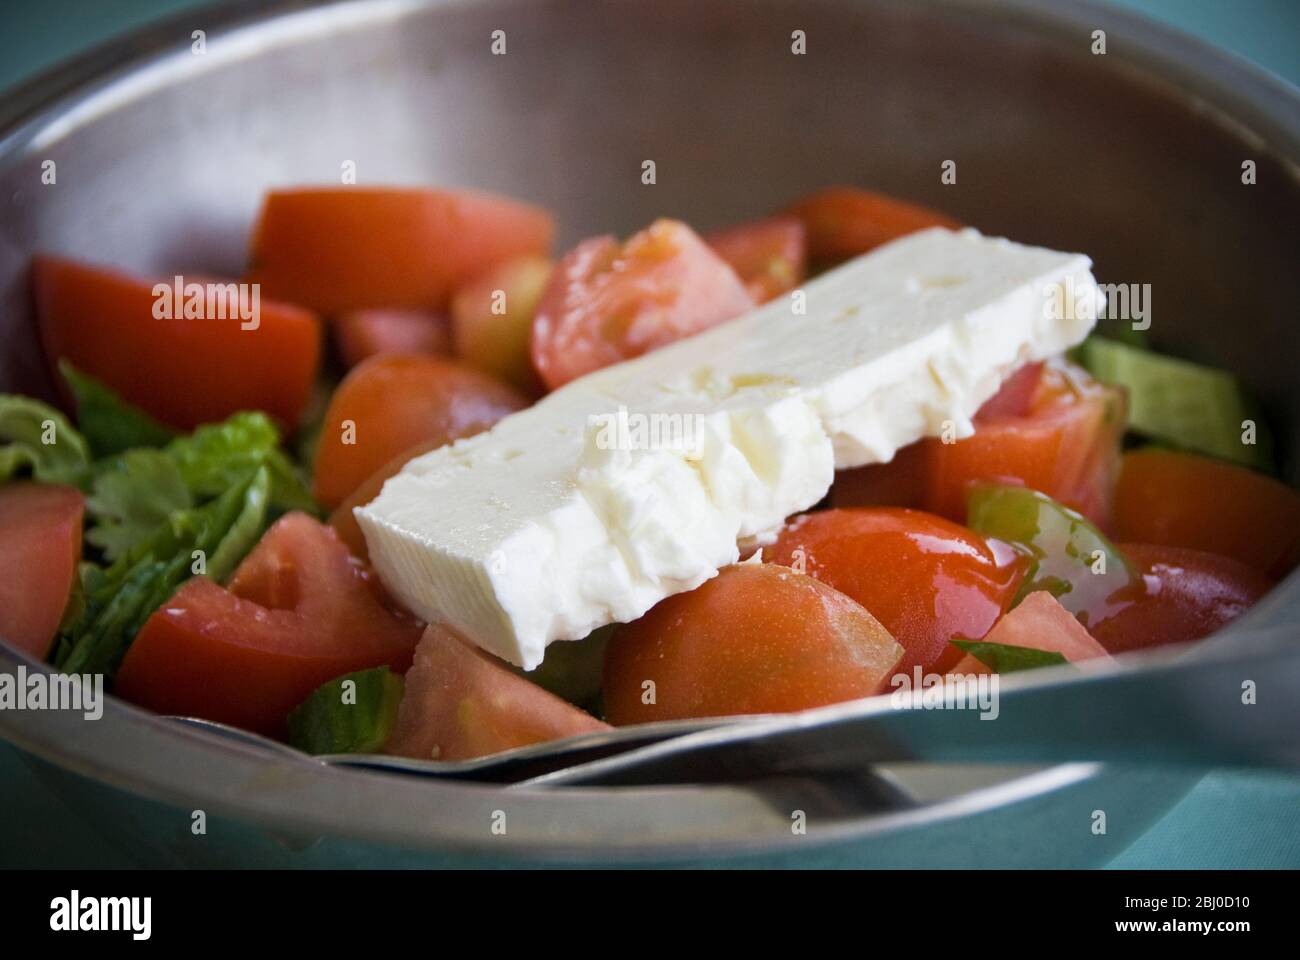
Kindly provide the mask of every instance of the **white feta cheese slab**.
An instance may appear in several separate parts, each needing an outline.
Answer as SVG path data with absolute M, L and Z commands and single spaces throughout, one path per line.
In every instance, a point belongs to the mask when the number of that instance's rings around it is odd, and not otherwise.
M 951 426 L 958 438 L 973 433 L 971 416 L 1019 365 L 1059 354 L 1082 339 L 1093 325 L 1100 297 L 1086 257 L 936 227 L 895 241 L 812 280 L 798 295 L 781 298 L 725 324 L 652 353 L 580 378 L 481 434 L 416 458 L 386 484 L 378 498 L 356 511 L 373 563 L 387 588 L 417 615 L 452 625 L 485 649 L 528 670 L 539 665 L 550 642 L 580 638 L 601 625 L 634 620 L 664 597 L 694 588 L 739 558 L 738 541 L 770 536 L 790 515 L 811 507 L 828 492 L 836 469 L 889 460 L 899 448 Z

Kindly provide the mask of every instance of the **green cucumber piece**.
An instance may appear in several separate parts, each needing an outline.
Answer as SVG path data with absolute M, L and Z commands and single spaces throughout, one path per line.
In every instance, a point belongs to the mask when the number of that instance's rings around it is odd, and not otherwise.
M 1256 469 L 1273 472 L 1273 438 L 1260 416 L 1259 407 L 1235 375 L 1231 373 L 1142 349 L 1104 337 L 1092 336 L 1080 346 L 1080 362 L 1099 381 L 1127 388 L 1129 400 L 1129 429 L 1151 440 L 1189 451 L 1209 455 Z M 1246 420 L 1255 423 L 1253 443 L 1244 442 Z
M 1137 583 L 1138 576 L 1121 553 L 1087 518 L 1041 493 L 1024 487 L 983 484 L 973 487 L 968 502 L 968 526 L 979 533 L 1013 544 L 1030 559 L 1030 566 L 1012 605 L 1036 590 L 1047 590 L 1086 627 L 1111 614 L 1114 594 Z

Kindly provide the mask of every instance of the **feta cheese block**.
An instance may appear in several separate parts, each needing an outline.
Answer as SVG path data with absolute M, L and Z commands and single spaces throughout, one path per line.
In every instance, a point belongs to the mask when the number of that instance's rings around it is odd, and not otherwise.
M 386 587 L 418 616 L 452 625 L 486 650 L 528 670 L 539 665 L 549 642 L 581 638 L 598 626 L 635 619 L 664 597 L 694 588 L 740 557 L 738 543 L 770 538 L 788 516 L 812 506 L 828 492 L 836 469 L 889 460 L 899 448 L 948 428 L 959 438 L 973 433 L 971 417 L 1017 366 L 1058 354 L 1081 340 L 1092 326 L 1100 298 L 1088 258 L 935 227 L 897 240 L 810 281 L 805 287 L 734 320 L 631 361 L 581 377 L 487 431 L 411 460 L 371 503 L 355 510 L 373 562 Z

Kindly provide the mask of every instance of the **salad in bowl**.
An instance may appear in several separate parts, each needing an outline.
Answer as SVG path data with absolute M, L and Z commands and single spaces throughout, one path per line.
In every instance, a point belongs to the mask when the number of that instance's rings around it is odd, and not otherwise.
M 340 187 L 276 190 L 265 196 L 243 278 L 138 277 L 48 253 L 35 257 L 31 274 L 42 344 L 61 397 L 0 396 L 0 640 L 64 674 L 103 678 L 115 695 L 156 712 L 229 724 L 319 754 L 384 753 L 424 760 L 461 760 L 619 726 L 665 720 L 791 712 L 886 693 L 903 685 L 1073 663 L 1202 639 L 1241 615 L 1300 561 L 1300 494 L 1276 478 L 1268 423 L 1235 376 L 1155 351 L 1140 326 L 1114 320 L 1087 257 L 991 238 L 934 211 L 854 187 L 830 187 L 755 220 L 705 234 L 665 217 L 629 237 L 595 236 L 554 257 L 552 214 L 524 202 L 468 190 Z

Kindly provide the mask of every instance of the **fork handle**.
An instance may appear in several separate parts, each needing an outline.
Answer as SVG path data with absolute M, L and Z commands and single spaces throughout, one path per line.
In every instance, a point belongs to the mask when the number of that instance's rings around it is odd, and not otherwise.
M 1199 766 L 1300 766 L 1300 641 L 1278 642 L 1274 633 L 1265 646 L 1226 657 L 1173 659 L 1144 670 L 1111 670 L 1060 680 L 1062 668 L 1054 668 L 1054 677 L 1023 677 L 997 697 L 997 719 L 984 719 L 974 710 L 896 708 L 887 697 L 813 711 L 801 717 L 769 718 L 683 736 L 525 781 L 529 786 L 590 784 L 615 785 L 704 782 L 798 772 L 858 769 L 874 763 L 907 761 L 1028 764 L 1085 761 Z

